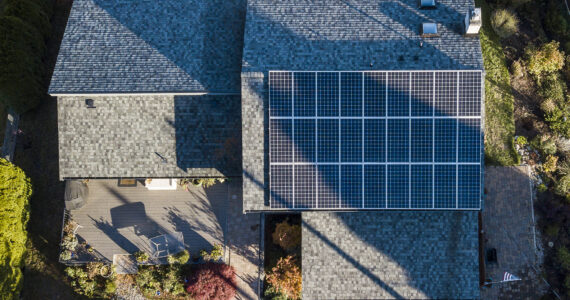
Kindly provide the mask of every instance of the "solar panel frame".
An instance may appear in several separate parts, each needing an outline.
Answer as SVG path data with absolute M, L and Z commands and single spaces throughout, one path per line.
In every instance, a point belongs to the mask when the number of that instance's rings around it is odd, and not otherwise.
M 453 209 L 480 210 L 482 185 L 482 82 L 482 71 L 453 71 L 269 71 L 269 180 L 270 208 L 275 209 L 322 209 L 326 210 L 379 209 Z M 445 173 L 450 186 L 447 192 L 452 195 L 445 204 L 436 206 L 436 188 L 441 188 L 439 171 L 442 167 L 456 170 Z M 431 168 L 432 208 L 426 198 L 430 189 L 425 185 L 430 181 L 429 168 Z M 284 204 L 277 201 L 274 188 L 287 199 Z M 430 137 L 429 128 L 417 127 L 420 122 L 433 123 Z M 394 191 L 389 182 L 395 182 L 399 185 Z M 342 124 L 349 124 L 351 130 L 344 130 Z M 294 137 L 287 142 L 287 136 L 291 131 Z M 285 153 L 291 143 L 291 154 Z M 371 189 L 370 181 L 378 184 Z M 352 137 L 345 146 L 346 137 Z M 285 187 L 285 183 L 290 184 L 289 191 Z M 442 152 L 450 152 L 442 158 Z M 377 174 L 382 168 L 385 174 Z M 343 156 L 343 151 L 351 154 Z M 300 178 L 294 179 L 298 173 Z

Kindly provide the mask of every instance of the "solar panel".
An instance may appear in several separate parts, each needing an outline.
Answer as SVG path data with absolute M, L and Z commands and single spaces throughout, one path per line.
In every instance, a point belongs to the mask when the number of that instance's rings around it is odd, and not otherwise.
M 269 180 L 270 208 L 275 209 L 312 209 L 335 210 L 375 209 L 479 209 L 482 189 L 482 75 L 481 71 L 365 71 L 343 72 L 305 72 L 271 71 L 269 75 Z

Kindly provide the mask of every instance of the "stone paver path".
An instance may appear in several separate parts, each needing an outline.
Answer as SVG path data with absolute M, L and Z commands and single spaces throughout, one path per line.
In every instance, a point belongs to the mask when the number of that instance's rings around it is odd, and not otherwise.
M 482 212 L 483 225 L 485 244 L 485 249 L 495 248 L 497 252 L 497 263 L 486 263 L 486 271 L 485 278 L 494 281 L 501 281 L 505 271 L 522 278 L 522 281 L 495 284 L 490 287 L 486 286 L 481 288 L 481 299 L 537 299 L 544 294 L 546 287 L 535 270 L 539 270 L 541 262 L 536 253 L 532 214 L 532 195 L 528 169 L 525 165 L 520 167 L 486 167 L 485 180 L 486 197 Z
M 241 180 L 233 180 L 230 185 L 228 218 L 227 231 L 227 246 L 226 261 L 236 269 L 237 289 L 236 299 L 259 299 L 260 281 L 259 277 L 261 263 L 259 250 L 261 237 L 260 233 L 261 227 L 260 221 L 261 219 L 260 214 L 250 214 L 244 215 L 242 212 L 242 184 Z

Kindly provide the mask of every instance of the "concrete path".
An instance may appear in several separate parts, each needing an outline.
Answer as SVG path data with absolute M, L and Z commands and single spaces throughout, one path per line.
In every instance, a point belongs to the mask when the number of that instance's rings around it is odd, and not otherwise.
M 518 167 L 486 167 L 485 180 L 486 197 L 482 214 L 485 245 L 485 249 L 495 248 L 497 252 L 497 263 L 486 263 L 486 271 L 485 278 L 494 281 L 501 281 L 505 271 L 522 278 L 522 281 L 511 282 L 495 284 L 489 287 L 481 287 L 481 299 L 537 299 L 544 294 L 546 287 L 538 273 L 541 263 L 540 259 L 537 255 L 535 243 L 540 242 L 535 235 L 533 224 L 533 199 L 528 167 L 524 166 Z
M 230 184 L 228 219 L 227 230 L 227 254 L 226 261 L 236 269 L 237 276 L 237 292 L 236 299 L 259 299 L 260 281 L 259 277 L 260 273 L 261 260 L 259 251 L 260 247 L 260 230 L 262 230 L 260 222 L 261 219 L 260 214 L 250 214 L 244 215 L 242 212 L 242 184 L 241 180 L 234 179 Z

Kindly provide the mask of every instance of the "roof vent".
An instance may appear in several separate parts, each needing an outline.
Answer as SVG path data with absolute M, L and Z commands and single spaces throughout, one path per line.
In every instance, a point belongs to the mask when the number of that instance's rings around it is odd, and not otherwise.
M 436 7 L 436 5 L 435 0 L 419 0 L 419 5 L 420 9 L 435 9 Z
M 420 33 L 422 37 L 435 37 L 439 36 L 436 23 L 422 23 Z
M 86 107 L 89 108 L 97 108 L 94 105 L 94 100 L 92 99 L 86 99 L 85 102 Z
M 480 29 L 482 24 L 481 9 L 482 8 L 475 8 L 470 10 L 467 14 L 465 18 L 465 35 L 468 36 L 478 35 Z

